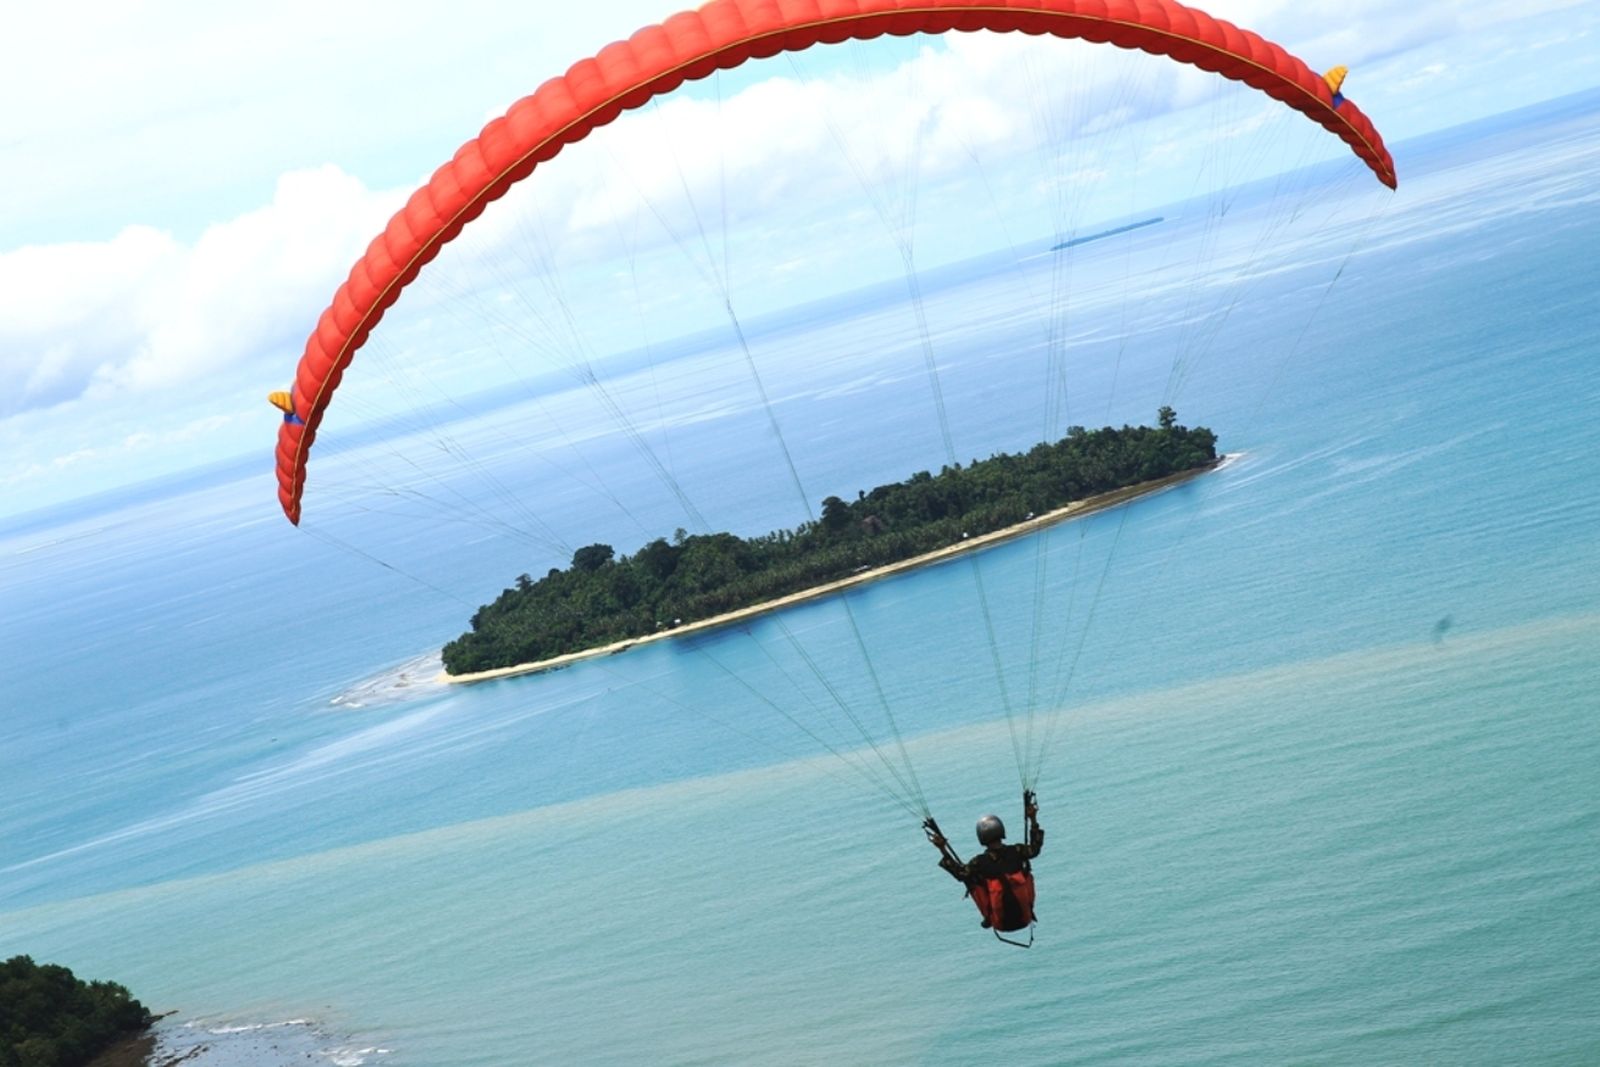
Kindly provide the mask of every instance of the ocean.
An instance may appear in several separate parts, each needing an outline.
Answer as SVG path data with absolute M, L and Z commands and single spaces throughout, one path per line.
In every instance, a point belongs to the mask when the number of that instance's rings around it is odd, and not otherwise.
M 865 589 L 706 638 L 667 642 L 540 676 L 469 687 L 439 686 L 433 652 L 518 573 L 562 565 L 572 546 L 602 539 L 622 551 L 686 525 L 661 479 L 620 464 L 638 445 L 613 433 L 573 472 L 580 417 L 556 426 L 552 395 L 488 407 L 434 435 L 331 441 L 311 471 L 339 489 L 308 497 L 306 531 L 277 512 L 266 427 L 262 455 L 0 523 L 0 957 L 21 953 L 125 984 L 155 1011 L 169 1053 L 206 1046 L 198 1064 L 614 1064 L 1595 1063 L 1600 1057 L 1600 498 L 1591 474 L 1600 448 L 1600 95 L 1589 93 L 1395 147 L 1402 191 L 1305 243 L 1263 253 L 1251 295 L 1173 391 L 1170 345 L 1083 370 L 1071 422 L 1148 421 L 1164 399 L 1236 457 L 1214 474 L 1132 505 Z M 808 492 L 843 495 L 944 462 L 915 343 L 868 366 L 828 358 L 768 382 Z M 945 875 L 886 771 L 902 755 L 959 850 L 982 811 L 1018 817 L 1014 713 L 1024 691 L 1041 694 L 1036 730 L 1055 730 L 1042 771 L 1038 942 L 1025 953 L 995 943 Z M 989 260 L 946 271 L 932 296 L 958 454 L 1038 439 L 1038 379 L 1011 373 L 1034 324 Z M 632 371 L 615 388 L 693 393 L 693 416 L 639 423 L 691 498 L 735 501 L 715 518 L 744 534 L 795 523 L 783 467 L 716 468 L 733 440 L 762 440 L 765 411 L 734 387 L 739 360 L 725 353 L 702 370 Z M 878 330 L 896 297 L 893 287 L 753 333 L 757 354 L 831 350 L 835 332 Z M 564 489 L 532 489 L 546 527 L 529 545 L 461 514 L 562 465 Z M 430 441 L 469 442 L 485 460 L 429 477 L 429 497 L 370 494 Z M 897 714 L 855 737 L 804 671 L 806 656 L 858 707 L 879 687 Z M 1183 212 L 1149 206 L 1164 222 L 1117 238 L 1145 256 L 1189 238 Z M 532 474 L 503 440 L 520 425 L 556 459 Z M 1087 352 L 1117 330 L 1092 317 L 1077 324 Z M 1176 309 L 1153 334 L 1193 328 Z M 630 503 L 593 519 L 605 491 Z

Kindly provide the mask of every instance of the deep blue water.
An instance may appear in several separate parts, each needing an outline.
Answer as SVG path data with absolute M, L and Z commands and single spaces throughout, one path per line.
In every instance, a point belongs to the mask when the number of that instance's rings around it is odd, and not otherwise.
M 1600 701 L 1599 351 L 1600 114 L 1591 98 L 1401 153 L 1403 191 L 1256 258 L 1244 313 L 1222 315 L 1213 294 L 1151 289 L 1134 346 L 1116 343 L 1124 305 L 1073 320 L 1071 423 L 1144 420 L 1168 400 L 1240 458 L 1197 483 L 1025 540 L 961 560 L 867 587 L 848 600 L 925 795 L 959 840 L 976 812 L 1016 807 L 1009 699 L 1039 693 L 1034 729 L 1058 731 L 1042 775 L 1041 942 L 1026 955 L 987 942 L 906 812 L 792 725 L 789 714 L 853 755 L 864 748 L 799 661 L 803 647 L 895 758 L 841 601 L 812 604 L 749 627 L 505 683 L 442 690 L 421 658 L 517 573 L 562 564 L 573 545 L 603 539 L 624 549 L 687 521 L 621 433 L 577 443 L 585 393 L 503 404 L 408 444 L 332 438 L 302 532 L 281 521 L 267 473 L 232 468 L 11 523 L 0 542 L 0 953 L 24 952 L 125 982 L 151 1006 L 215 1028 L 309 1019 L 335 1038 L 288 1028 L 331 1060 L 431 1064 L 928 1062 L 1106 1063 L 1315 1062 L 1583 1063 L 1600 1059 Z M 839 338 L 906 338 L 894 290 L 751 331 L 809 498 L 861 489 L 945 461 L 916 341 L 882 342 L 865 364 Z M 740 533 L 794 523 L 797 502 L 734 352 L 722 349 L 620 372 L 611 382 L 688 495 Z M 984 260 L 928 302 L 958 459 L 1036 441 L 1047 417 L 1031 355 L 1041 331 L 1020 297 L 1047 262 L 1001 270 Z M 472 470 L 446 464 L 425 499 L 364 496 L 434 441 L 471 446 Z M 461 517 L 460 497 L 496 501 L 502 486 L 537 505 L 549 534 L 533 546 Z M 1182 216 L 1084 251 L 1141 261 L 1196 238 Z M 539 441 L 548 459 L 532 470 L 511 441 Z M 1219 332 L 1193 350 L 1194 314 Z

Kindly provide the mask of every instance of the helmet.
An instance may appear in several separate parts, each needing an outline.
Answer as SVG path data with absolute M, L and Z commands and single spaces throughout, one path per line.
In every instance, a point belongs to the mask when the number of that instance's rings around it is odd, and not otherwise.
M 1005 836 L 1005 828 L 1000 818 L 992 813 L 979 819 L 976 825 L 976 833 L 980 844 L 987 846 L 998 844 L 1002 842 Z

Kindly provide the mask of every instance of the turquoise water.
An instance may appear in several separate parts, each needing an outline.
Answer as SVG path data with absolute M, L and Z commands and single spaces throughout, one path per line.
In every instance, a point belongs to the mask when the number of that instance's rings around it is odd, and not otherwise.
M 1360 249 L 1326 298 L 1328 272 L 1291 269 L 1349 245 L 1296 246 L 1176 397 L 1161 394 L 1168 356 L 1128 355 L 1116 385 L 1085 372 L 1083 422 L 1144 418 L 1166 397 L 1241 457 L 1201 482 L 982 555 L 1003 667 L 1012 687 L 1072 685 L 1044 777 L 1039 944 L 1022 954 L 988 940 L 906 813 L 751 697 L 719 664 L 771 695 L 786 686 L 776 622 L 497 685 L 439 690 L 417 657 L 459 629 L 468 607 L 280 520 L 264 466 L 220 469 L 128 501 L 88 502 L 1 528 L 0 953 L 23 952 L 122 981 L 170 1020 L 171 1042 L 278 1022 L 316 1057 L 345 1064 L 824 1063 L 1593 1062 L 1600 1058 L 1600 699 L 1600 497 L 1590 471 L 1599 446 L 1600 100 L 1590 96 L 1401 150 L 1402 193 L 1359 227 Z M 976 813 L 1016 807 L 1013 757 L 966 562 L 871 586 L 852 600 L 928 800 L 959 841 Z M 810 384 L 775 382 L 803 471 L 835 493 L 938 463 L 911 354 L 873 370 L 824 365 Z M 529 548 L 459 529 L 328 506 L 326 533 L 475 604 L 528 565 Z M 940 296 L 952 318 L 983 321 L 982 342 L 945 349 L 958 448 L 1023 402 L 1004 385 L 1009 290 L 976 268 Z M 866 687 L 837 602 L 799 608 L 782 620 L 852 695 Z M 686 485 L 718 441 L 754 439 L 763 415 L 731 394 L 671 439 Z M 811 345 L 887 314 L 870 305 L 849 321 L 789 324 L 766 345 Z M 764 530 L 793 503 L 762 491 L 755 473 L 733 525 Z M 592 540 L 581 493 L 546 510 L 562 539 Z M 647 527 L 682 522 L 618 473 Z M 526 413 L 515 406 L 458 431 L 482 436 Z M 1035 604 L 1053 637 L 1028 655 Z M 270 1049 L 235 1043 L 235 1062 L 272 1062 Z M 866 412 L 877 429 L 870 451 L 848 431 Z M 637 544 L 629 519 L 594 536 Z M 1279 338 L 1312 319 L 1287 357 Z

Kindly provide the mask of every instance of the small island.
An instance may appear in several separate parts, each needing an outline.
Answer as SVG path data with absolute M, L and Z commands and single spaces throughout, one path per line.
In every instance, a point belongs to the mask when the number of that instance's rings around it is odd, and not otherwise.
M 1055 245 L 1049 250 L 1053 252 L 1068 250 L 1086 244 L 1131 232 L 1164 222 L 1164 217 L 1158 216 L 1087 235 L 1070 238 Z
M 1213 468 L 1218 462 L 1215 436 L 1208 428 L 1180 426 L 1172 407 L 1161 407 L 1157 426 L 1071 427 L 1061 440 L 1037 445 L 1026 453 L 997 455 L 857 493 L 856 501 L 824 498 L 819 519 L 751 538 L 721 533 L 660 538 L 619 559 L 611 545 L 595 544 L 578 549 L 567 569 L 552 569 L 537 581 L 527 574 L 472 616 L 471 630 L 442 648 L 447 680 L 472 681 L 551 669 L 590 655 L 606 654 L 655 637 L 706 629 L 821 595 L 1123 501 Z
M 155 1017 L 119 983 L 78 979 L 69 968 L 52 964 L 38 964 L 29 956 L 19 955 L 0 963 L 0 1067 L 83 1067 L 101 1055 L 127 1039 L 147 1031 Z M 130 1062 L 142 1062 L 147 1048 L 132 1050 Z

